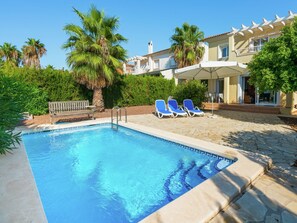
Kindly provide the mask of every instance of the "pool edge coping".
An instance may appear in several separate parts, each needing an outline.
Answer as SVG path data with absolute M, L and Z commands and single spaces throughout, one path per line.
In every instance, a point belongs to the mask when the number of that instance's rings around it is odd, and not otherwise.
M 128 122 L 129 123 L 120 122 L 119 125 L 154 136 L 159 137 L 194 148 L 231 159 L 237 159 L 237 161 L 227 168 L 206 181 L 200 184 L 191 190 L 140 221 L 141 223 L 166 222 L 174 223 L 177 222 L 207 222 L 216 215 L 219 211 L 227 206 L 231 201 L 245 190 L 258 177 L 262 175 L 271 164 L 271 159 L 259 154 L 251 154 L 250 152 L 242 151 L 228 147 L 174 133 L 137 124 Z M 59 125 L 38 125 L 31 128 L 20 126 L 16 131 L 21 131 L 26 133 L 39 132 L 67 128 L 100 124 L 106 123 L 110 123 L 110 119 L 100 119 L 75 123 Z M 38 191 L 29 162 L 28 157 L 22 143 L 21 142 L 20 149 L 24 150 L 27 161 L 31 171 L 31 176 L 35 184 L 35 190 L 37 190 L 38 198 L 41 202 Z M 45 214 L 41 203 L 40 211 Z M 245 167 L 248 165 L 252 165 L 246 171 Z M 261 163 L 256 162 L 261 160 Z
M 186 136 L 132 123 L 121 123 L 122 126 L 132 127 L 132 129 L 159 137 L 194 148 L 221 156 L 231 159 L 236 159 L 236 162 L 207 180 L 198 185 L 191 190 L 181 196 L 140 221 L 140 223 L 157 223 L 161 222 L 180 223 L 180 222 L 187 223 L 207 222 L 217 215 L 220 211 L 226 207 L 259 177 L 264 174 L 267 169 L 271 167 L 272 161 L 269 157 L 262 155 L 236 149 L 229 147 Z M 245 168 L 249 166 L 248 170 Z

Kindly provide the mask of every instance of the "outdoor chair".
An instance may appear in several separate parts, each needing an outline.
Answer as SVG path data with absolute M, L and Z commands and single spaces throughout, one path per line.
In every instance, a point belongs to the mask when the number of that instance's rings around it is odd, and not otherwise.
M 204 112 L 200 110 L 197 106 L 195 108 L 193 102 L 191 99 L 186 99 L 184 100 L 183 101 L 183 106 L 185 110 L 189 115 L 190 116 L 192 117 L 196 115 L 201 116 L 205 115 L 204 114 Z
M 171 111 L 173 113 L 174 117 L 181 116 L 188 116 L 187 112 L 184 111 L 182 107 L 179 107 L 177 101 L 175 99 L 171 99 L 169 100 L 168 101 L 168 107 L 169 111 Z
M 166 108 L 166 104 L 164 100 L 158 99 L 160 100 L 156 100 L 155 103 L 156 115 L 157 113 L 158 118 L 164 118 L 162 117 L 167 116 L 172 117 L 173 115 L 173 113 Z

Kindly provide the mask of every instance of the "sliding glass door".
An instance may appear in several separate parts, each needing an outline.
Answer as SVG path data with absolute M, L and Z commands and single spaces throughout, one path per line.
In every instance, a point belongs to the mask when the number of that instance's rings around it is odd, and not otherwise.
M 257 99 L 256 103 L 260 105 L 277 105 L 278 103 L 278 101 L 279 93 L 275 91 L 265 91 L 262 93 L 258 93 L 257 95 Z
M 242 77 L 241 81 L 241 85 L 243 98 L 242 102 L 245 104 L 250 104 L 265 105 L 269 105 L 274 106 L 279 104 L 279 92 L 273 91 L 265 91 L 261 93 L 256 90 L 254 86 L 250 85 L 248 81 L 249 81 L 250 77 Z

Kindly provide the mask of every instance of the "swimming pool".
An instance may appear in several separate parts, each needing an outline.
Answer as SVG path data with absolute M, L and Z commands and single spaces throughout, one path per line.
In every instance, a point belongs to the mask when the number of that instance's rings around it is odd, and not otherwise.
M 158 209 L 191 189 L 233 163 L 231 160 L 211 154 L 122 127 L 117 131 L 112 130 L 109 125 L 97 125 L 93 126 L 82 127 L 28 134 L 22 136 L 44 208 L 47 218 L 49 222 L 102 222 L 106 223 L 121 222 L 137 222 Z

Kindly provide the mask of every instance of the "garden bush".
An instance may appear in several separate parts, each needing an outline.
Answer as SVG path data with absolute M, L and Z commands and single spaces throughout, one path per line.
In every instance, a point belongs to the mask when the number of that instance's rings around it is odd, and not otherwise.
M 18 123 L 22 117 L 22 112 L 26 111 L 28 105 L 28 101 L 32 100 L 32 98 L 39 98 L 36 96 L 40 93 L 37 89 L 29 87 L 27 84 L 17 81 L 16 79 L 11 77 L 7 77 L 0 73 L 0 115 L 1 113 L 0 120 L 0 154 L 4 154 L 13 148 L 11 146 L 20 141 L 20 135 L 13 132 L 13 130 Z
M 24 107 L 24 111 L 34 115 L 39 115 L 46 114 L 48 110 L 48 96 L 46 91 L 43 91 L 41 90 L 37 87 L 31 84 L 25 83 L 23 83 L 24 87 L 24 91 L 26 92 L 27 96 L 25 101 L 26 103 Z
M 193 102 L 195 106 L 201 106 L 201 104 L 205 99 L 205 94 L 207 90 L 207 87 L 199 81 L 197 80 L 192 80 L 178 85 L 177 86 L 173 94 L 173 97 L 177 100 L 179 104 L 182 104 L 184 99 L 192 99 Z
M 168 96 L 172 95 L 173 91 L 175 88 L 174 80 L 167 80 L 162 77 L 150 76 L 135 76 L 131 75 L 125 76 L 121 76 L 117 75 L 113 84 L 103 90 L 104 95 L 105 105 L 107 108 L 111 108 L 114 106 L 129 106 L 148 105 L 153 105 L 156 99 L 163 99 L 167 100 Z

